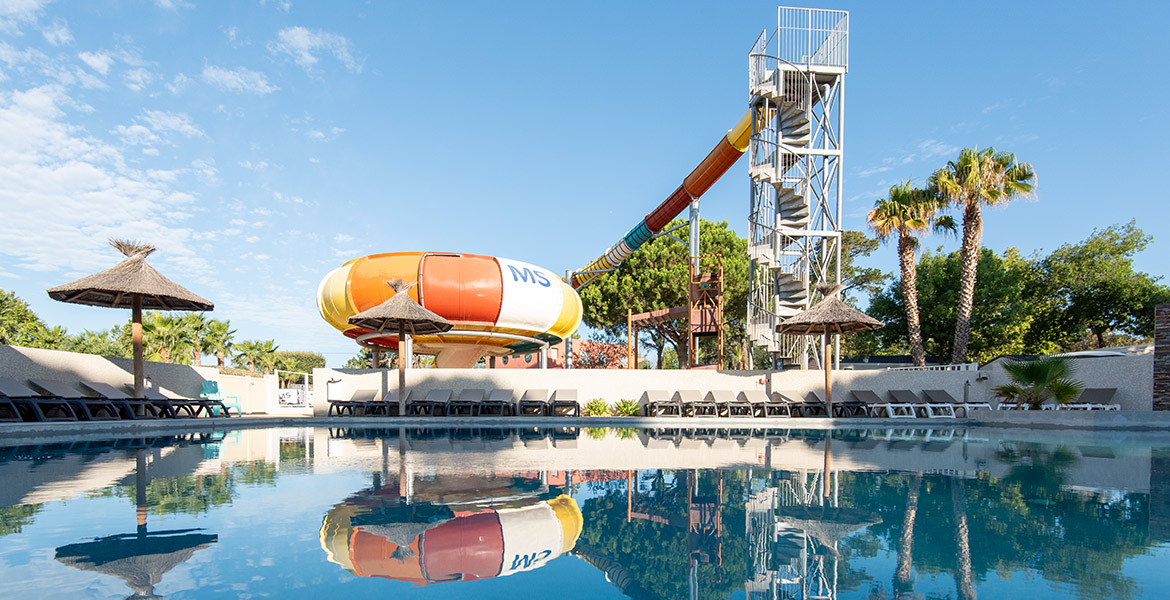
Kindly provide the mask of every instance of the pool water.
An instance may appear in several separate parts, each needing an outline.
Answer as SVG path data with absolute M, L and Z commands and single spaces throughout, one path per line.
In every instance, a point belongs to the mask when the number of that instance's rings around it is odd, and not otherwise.
M 929 430 L 646 429 L 576 428 L 377 429 L 273 428 L 182 435 L 15 445 L 0 439 L 0 597 L 42 598 L 403 597 L 436 598 L 860 598 L 1165 598 L 1170 594 L 1170 435 L 1133 432 L 1038 432 L 981 428 Z

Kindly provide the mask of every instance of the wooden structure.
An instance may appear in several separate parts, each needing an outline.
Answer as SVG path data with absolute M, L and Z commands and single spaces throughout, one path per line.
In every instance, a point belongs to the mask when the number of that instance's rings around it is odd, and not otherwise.
M 724 355 L 723 316 L 723 270 L 721 254 L 694 256 L 690 262 L 688 294 L 689 298 L 688 322 L 688 368 L 699 367 L 697 348 L 699 338 L 716 337 L 718 341 L 718 347 L 715 368 L 722 365 Z

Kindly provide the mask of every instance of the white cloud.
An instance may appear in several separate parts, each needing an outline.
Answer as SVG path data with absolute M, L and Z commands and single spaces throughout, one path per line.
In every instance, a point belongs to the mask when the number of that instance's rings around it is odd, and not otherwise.
M 42 7 L 51 0 L 5 0 L 0 2 L 0 30 L 18 34 L 21 25 L 35 22 Z
M 326 137 L 324 133 L 318 130 L 311 130 L 306 131 L 306 136 L 313 140 L 324 140 Z
M 309 157 L 308 160 L 311 163 L 316 164 L 320 163 L 320 159 L 315 157 Z
M 110 132 L 120 137 L 123 143 L 130 145 L 151 145 L 160 142 L 160 138 L 156 135 L 148 128 L 141 125 L 135 124 L 130 126 L 120 125 Z
M 334 242 L 341 244 L 350 242 L 355 240 L 354 236 L 348 234 L 340 233 L 335 235 Z
M 890 170 L 894 167 L 888 166 L 882 166 L 880 167 L 875 167 L 862 170 L 859 174 L 860 177 L 867 177 L 879 173 L 885 172 Z
M 193 8 L 192 4 L 178 0 L 155 0 L 155 4 L 160 8 L 177 12 L 180 8 L 185 9 Z
M 197 159 L 191 162 L 191 166 L 194 170 L 195 174 L 202 180 L 209 185 L 216 185 L 219 183 L 218 176 L 218 171 L 214 165 L 214 159 Z
M 239 226 L 246 225 L 247 221 L 240 219 L 236 218 L 238 219 L 233 219 L 229 221 L 229 225 L 235 226 Z
M 254 163 L 248 160 L 238 162 L 238 165 L 246 169 L 258 171 L 266 169 L 269 166 L 267 162 L 263 160 Z
M 61 46 L 71 43 L 74 39 L 69 29 L 65 20 L 58 18 L 50 25 L 42 29 L 42 34 L 47 41 L 54 46 Z
M 114 61 L 113 57 L 103 50 L 98 52 L 82 52 L 77 55 L 83 62 L 96 72 L 104 76 L 108 74 L 111 67 Z
M 191 81 L 186 75 L 179 72 L 166 87 L 174 94 L 177 94 L 184 90 Z
M 281 11 L 285 13 L 289 12 L 291 8 L 291 0 L 275 0 L 271 3 L 276 9 Z M 260 5 L 265 8 L 268 4 L 268 0 L 260 0 Z
M 179 266 L 178 275 L 189 274 L 206 266 L 189 246 L 191 231 L 180 225 L 195 197 L 170 188 L 165 175 L 145 173 L 129 167 L 120 150 L 85 134 L 84 130 L 68 122 L 64 108 L 76 104 L 58 84 L 27 89 L 0 92 L 0 164 L 4 173 L 0 178 L 0 204 L 7 214 L 19 214 L 21 219 L 0 221 L 0 257 L 9 271 L 90 271 L 109 267 L 117 257 L 104 241 L 114 236 L 148 240 L 160 247 L 160 262 Z
M 360 74 L 363 65 L 351 53 L 349 39 L 337 34 L 296 26 L 282 29 L 277 35 L 277 39 L 268 44 L 268 50 L 274 54 L 287 56 L 303 69 L 306 73 L 312 73 L 319 60 L 317 53 L 321 51 L 331 53 L 346 69 Z
M 919 158 L 923 160 L 939 157 L 945 157 L 955 155 L 959 152 L 959 147 L 946 144 L 938 140 L 929 139 L 922 142 L 917 146 L 921 155 Z
M 202 73 L 202 77 L 205 82 L 226 91 L 247 92 L 258 94 L 269 94 L 280 89 L 270 84 L 263 73 L 252 71 L 243 67 L 231 70 L 215 66 L 205 66 Z
M 205 137 L 203 131 L 193 124 L 189 116 L 184 113 L 170 113 L 154 110 L 145 110 L 140 118 L 153 128 L 157 132 L 175 132 L 189 138 L 194 137 Z
M 154 75 L 144 68 L 137 68 L 126 72 L 123 76 L 123 82 L 126 87 L 134 91 L 140 91 L 144 89 L 152 82 Z
M 157 148 L 151 147 L 147 147 L 142 149 L 142 154 L 150 156 L 159 156 L 160 152 Z
M 245 242 L 250 243 L 254 243 L 259 241 L 260 240 L 259 236 L 246 236 L 244 239 Z

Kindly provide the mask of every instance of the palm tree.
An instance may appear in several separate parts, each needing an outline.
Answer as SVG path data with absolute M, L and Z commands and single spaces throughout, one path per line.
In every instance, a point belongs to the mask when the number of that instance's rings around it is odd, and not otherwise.
M 1041 408 L 1042 404 L 1050 399 L 1057 404 L 1065 404 L 1079 397 L 1085 386 L 1073 378 L 1075 370 L 1070 361 L 1061 357 L 1046 357 L 1031 361 L 1010 361 L 1005 363 L 1004 368 L 1011 378 L 1013 383 L 995 387 L 996 396 L 1008 401 L 1015 400 L 1017 408 L 1026 403 L 1034 409 Z
M 911 354 L 916 366 L 925 366 L 925 359 L 917 299 L 916 264 L 915 250 L 918 246 L 916 235 L 931 229 L 936 231 L 945 230 L 954 231 L 955 225 L 950 216 L 935 216 L 944 206 L 935 191 L 913 188 L 908 181 L 890 188 L 888 199 L 878 199 L 866 219 L 879 239 L 885 242 L 897 232 L 898 238 L 898 249 L 901 271 L 902 294 L 905 306 Z
M 956 161 L 951 161 L 932 175 L 931 182 L 950 205 L 963 208 L 963 236 L 960 255 L 960 285 L 952 363 L 966 363 L 977 266 L 983 229 L 981 213 L 983 205 L 994 206 L 1003 205 L 1018 197 L 1031 195 L 1037 177 L 1031 164 L 1017 162 L 1015 155 L 1007 152 L 997 152 L 993 147 L 982 150 L 963 149 Z
M 955 476 L 950 481 L 951 485 L 952 507 L 954 519 L 956 562 L 956 583 L 959 600 L 976 600 L 977 596 L 972 574 L 972 565 L 969 540 L 969 531 L 965 483 L 961 477 Z
M 190 337 L 187 333 L 181 318 L 156 312 L 146 314 L 143 320 L 144 340 L 146 347 L 147 354 L 169 364 L 173 360 L 180 362 L 185 362 L 185 356 L 191 345 Z
M 202 354 L 212 352 L 208 335 L 210 321 L 203 313 L 197 312 L 184 313 L 180 318 L 186 333 L 190 336 L 191 357 L 192 365 L 201 366 Z
M 257 367 L 263 368 L 266 373 L 275 363 L 275 355 L 276 347 L 273 340 L 261 341 L 247 340 L 235 345 L 236 354 L 233 358 L 237 365 L 246 364 L 249 371 L 256 372 Z
M 922 473 L 911 473 L 910 478 L 907 502 L 897 554 L 897 563 L 894 581 L 894 589 L 897 597 L 913 593 L 914 583 L 912 576 L 912 547 L 919 499 L 923 478 Z
M 218 366 L 222 367 L 226 366 L 226 357 L 233 349 L 233 337 L 236 332 L 236 330 L 230 328 L 230 321 L 211 320 L 207 326 L 207 332 L 204 337 L 204 340 L 207 344 L 208 352 L 214 352 L 217 359 Z

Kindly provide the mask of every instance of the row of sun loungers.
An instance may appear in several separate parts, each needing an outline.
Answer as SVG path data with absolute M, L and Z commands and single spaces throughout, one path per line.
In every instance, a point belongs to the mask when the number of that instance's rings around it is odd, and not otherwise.
M 64 381 L 43 379 L 30 379 L 26 384 L 11 378 L 0 378 L 0 421 L 20 422 L 73 421 L 101 421 L 232 416 L 230 410 L 221 401 L 204 398 L 171 398 L 154 389 L 145 389 L 143 398 L 138 398 L 109 384 L 98 382 L 79 382 L 78 387 Z
M 551 394 L 545 389 L 532 389 L 526 391 L 516 400 L 513 390 L 499 389 L 488 392 L 483 389 L 465 389 L 456 394 L 450 389 L 434 389 L 426 392 L 421 398 L 415 399 L 413 394 L 409 396 L 406 405 L 406 416 L 579 416 L 580 410 L 576 389 L 557 389 Z M 392 391 L 381 400 L 376 400 L 377 390 L 359 390 L 347 401 L 330 401 L 329 416 L 399 416 L 399 404 L 396 391 Z

